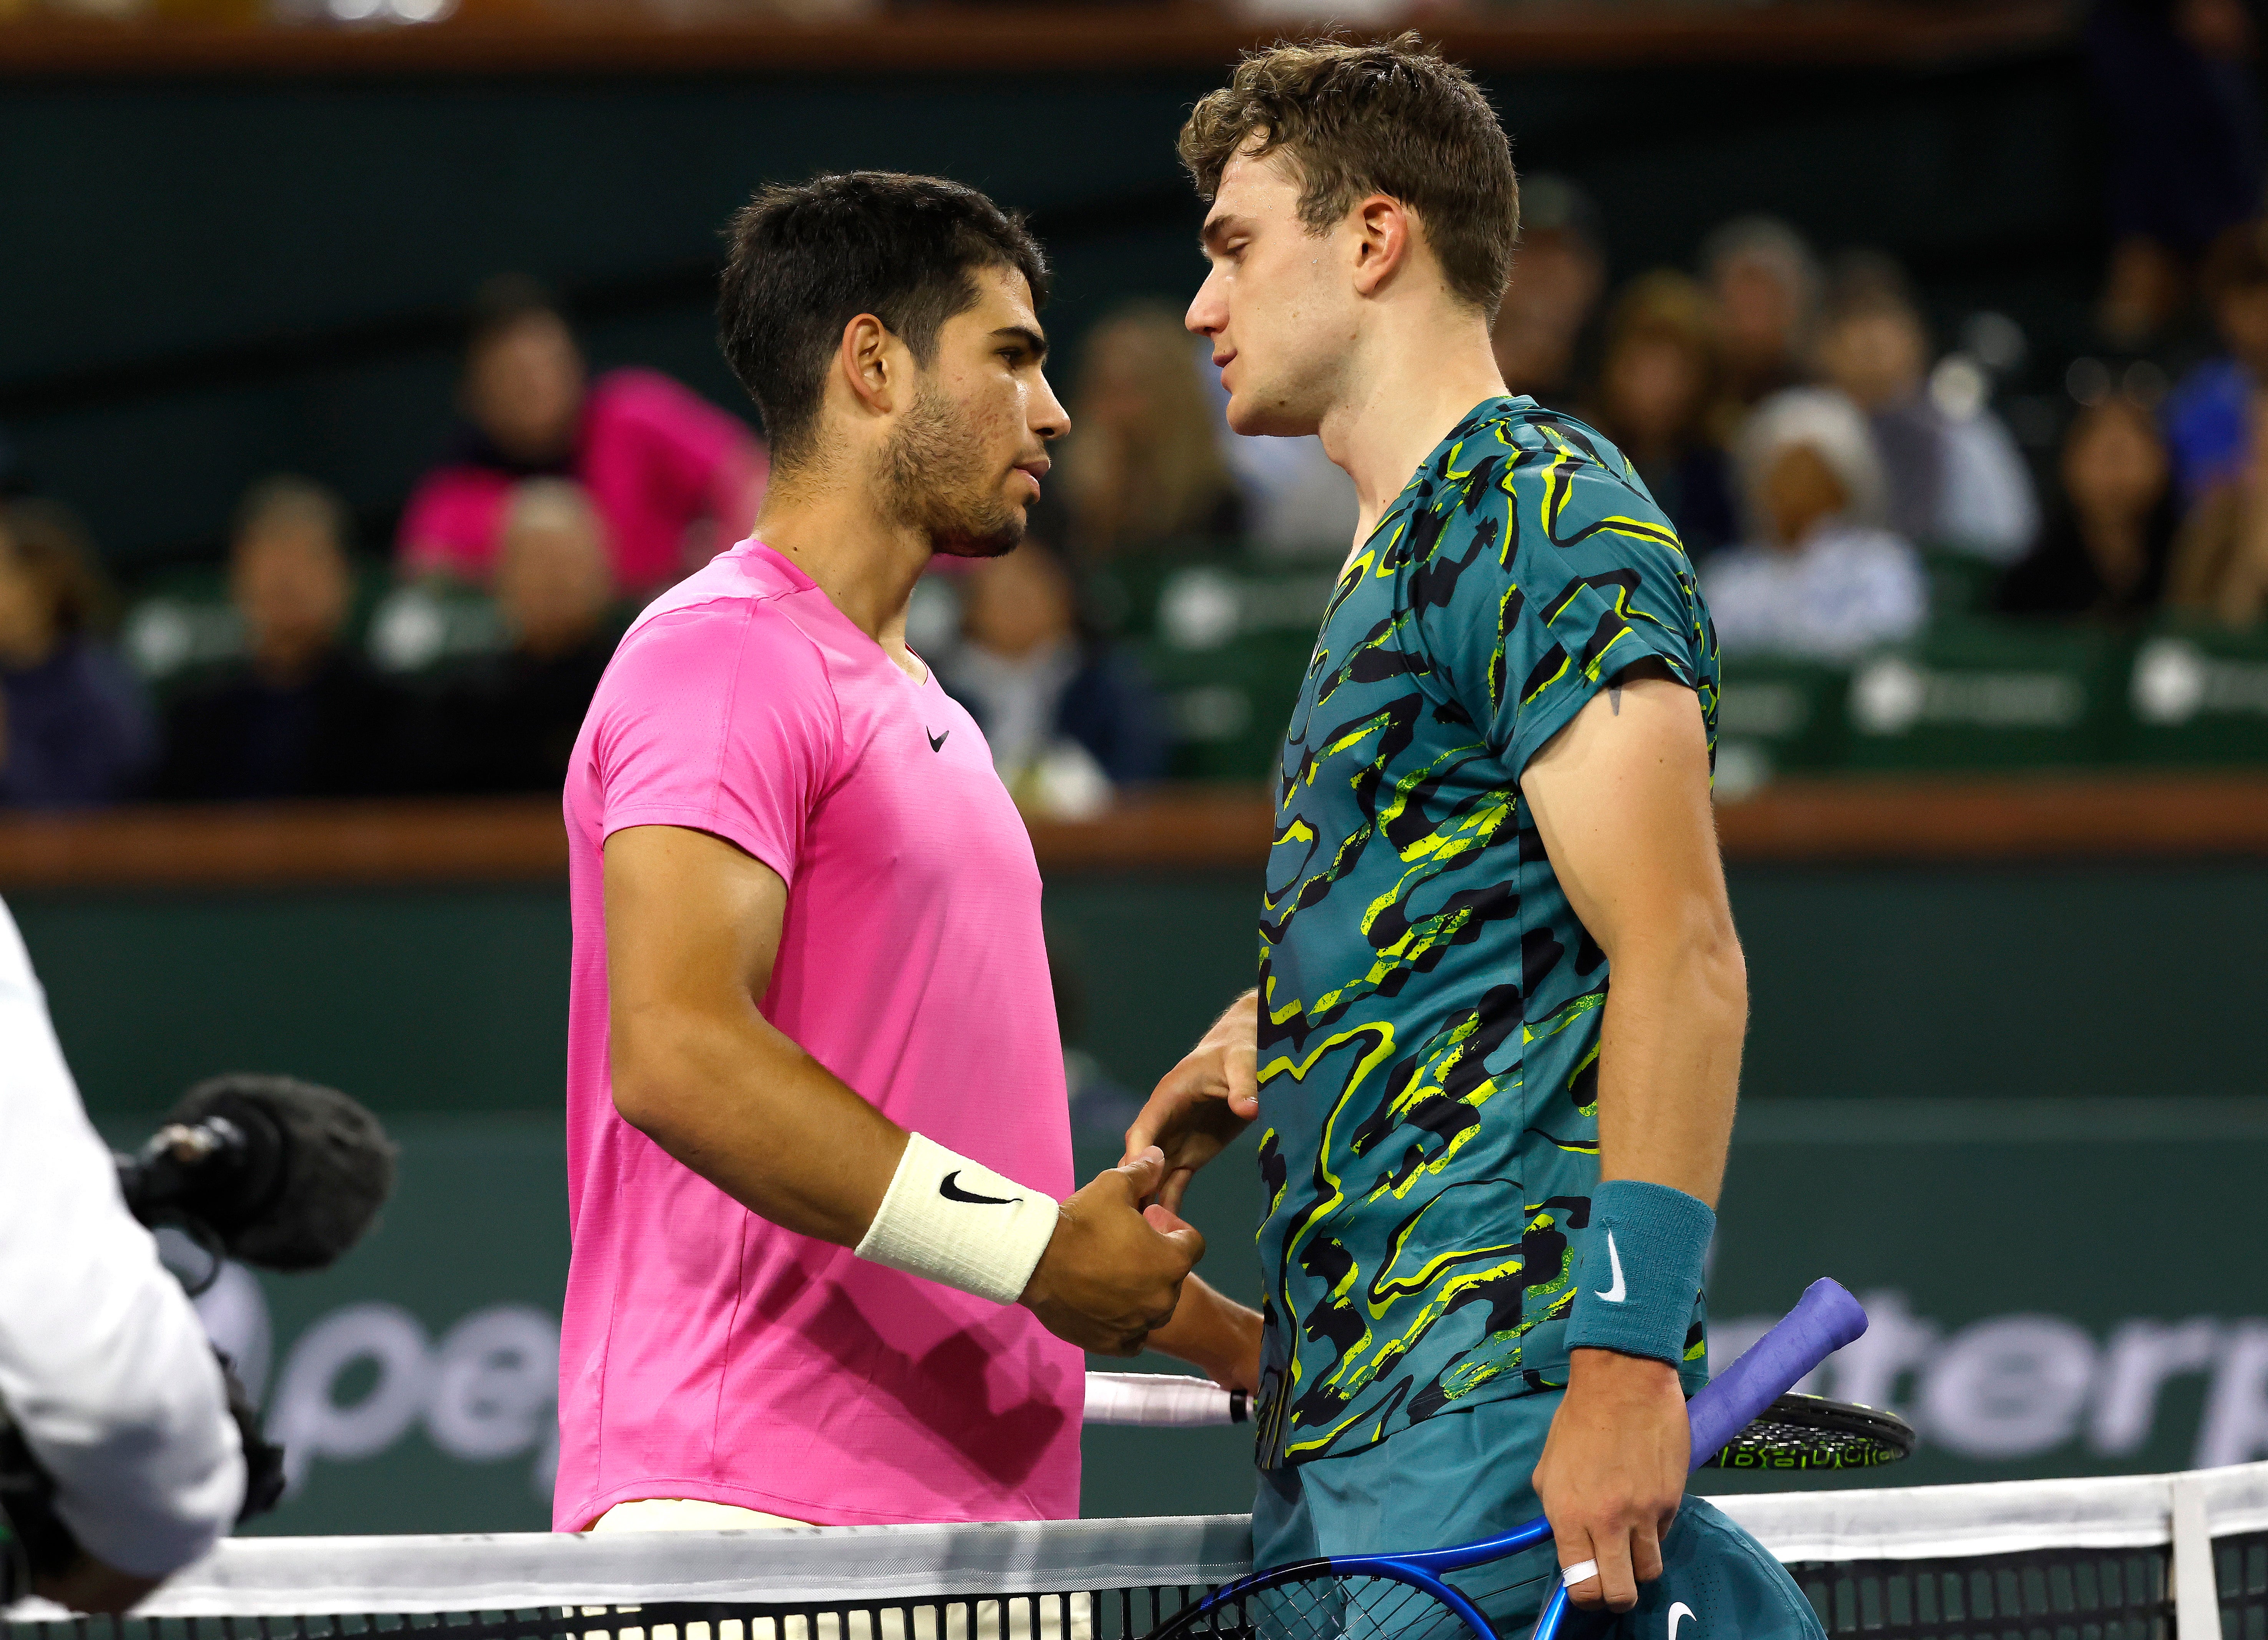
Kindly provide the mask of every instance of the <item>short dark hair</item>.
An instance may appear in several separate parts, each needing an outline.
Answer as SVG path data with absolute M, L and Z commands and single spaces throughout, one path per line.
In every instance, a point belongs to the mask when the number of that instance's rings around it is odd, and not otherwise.
M 733 217 L 718 307 L 721 346 L 728 362 L 760 411 L 775 460 L 792 462 L 806 454 L 815 430 L 829 360 L 850 320 L 870 313 L 904 343 L 924 369 L 935 359 L 939 333 L 946 321 L 976 305 L 979 269 L 1008 268 L 1024 276 L 1035 307 L 1046 301 L 1049 275 L 1043 253 L 1022 220 L 976 189 L 940 178 L 867 171 L 820 175 L 801 185 L 768 185 Z
M 2255 221 L 2232 226 L 2217 236 L 2206 252 L 2200 274 L 2200 286 L 2210 302 L 2234 293 L 2268 285 L 2268 224 Z
M 114 623 L 116 597 L 98 563 L 92 543 L 77 513 L 62 503 L 27 496 L 0 505 L 0 541 L 11 548 L 18 563 L 40 584 L 49 601 L 54 629 L 58 636 L 68 637 L 85 632 L 107 632 Z
M 239 542 L 276 523 L 302 520 L 312 524 L 343 553 L 351 550 L 353 517 L 337 492 L 315 481 L 288 474 L 279 474 L 258 481 L 244 493 L 232 519 L 232 540 Z
M 1179 151 L 1200 194 L 1210 202 L 1227 165 L 1256 138 L 1256 158 L 1281 150 L 1292 158 L 1301 183 L 1300 217 L 1312 232 L 1322 233 L 1362 197 L 1377 191 L 1399 200 L 1418 216 L 1454 294 L 1492 317 L 1502 300 L 1519 229 L 1519 188 L 1506 134 L 1484 92 L 1468 71 L 1446 61 L 1413 32 L 1388 40 L 1362 44 L 1329 39 L 1279 45 L 1243 55 L 1227 85 L 1198 101 L 1180 136 Z
M 533 318 L 549 318 L 572 330 L 564 305 L 549 287 L 525 274 L 507 273 L 489 277 L 475 291 L 467 313 L 466 350 L 468 356 L 517 326 Z

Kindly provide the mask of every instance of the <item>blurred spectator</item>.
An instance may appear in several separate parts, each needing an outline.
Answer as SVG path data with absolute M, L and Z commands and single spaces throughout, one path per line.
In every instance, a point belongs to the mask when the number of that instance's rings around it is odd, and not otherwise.
M 1158 304 L 1142 301 L 1122 307 L 1101 320 L 1087 336 L 1071 408 L 1073 431 L 1063 448 L 1057 472 L 1065 544 L 1079 555 L 1094 557 L 1163 543 L 1234 542 L 1244 528 L 1246 506 L 1221 451 L 1222 430 L 1188 333 L 1177 313 Z
M 1819 299 L 1821 278 L 1816 261 L 1805 239 L 1787 224 L 1765 215 L 1735 218 L 1715 230 L 1704 243 L 1701 258 L 1705 278 L 1716 302 L 1729 393 L 1739 405 L 1754 405 L 1772 393 L 1803 382 Z
M 1063 1041 L 1066 1090 L 1074 1136 L 1121 1138 L 1145 1103 L 1145 1098 L 1117 1081 L 1084 1044 L 1087 1036 L 1089 1015 L 1084 976 L 1088 966 L 1086 953 L 1074 933 L 1050 920 L 1044 928 L 1045 948 L 1059 1031 Z
M 2060 495 L 2036 549 L 2004 576 L 1994 599 L 2001 613 L 2021 615 L 2083 616 L 2124 621 L 2148 614 L 2162 596 L 2179 518 L 2167 449 L 2151 412 L 2130 397 L 2118 393 L 2082 409 L 2066 435 L 2059 464 Z
M 1060 556 L 1029 535 L 1016 551 L 975 565 L 961 578 L 963 640 L 940 679 L 983 728 L 1000 776 L 1020 805 L 1041 813 L 1076 817 L 1104 807 L 1113 786 L 1154 778 L 1163 773 L 1167 751 L 1159 704 L 1145 680 L 1107 647 L 1079 629 L 1073 580 Z
M 150 770 L 156 747 L 151 711 L 129 667 L 102 637 L 113 602 L 75 518 L 55 504 L 20 499 L 0 507 L 0 803 L 25 808 L 96 805 L 129 796 Z
M 453 791 L 479 792 L 553 791 L 560 789 L 590 700 L 613 651 L 617 633 L 609 618 L 612 588 L 601 523 L 585 492 L 568 481 L 539 478 L 516 487 L 509 504 L 495 573 L 496 597 L 512 640 L 509 650 L 464 662 L 435 692 L 418 782 Z
M 1874 646 L 1910 637 L 1922 627 L 1927 614 L 1927 585 L 1918 555 L 1908 542 L 1881 528 L 1883 473 L 1866 419 L 1842 393 L 1827 389 L 1793 389 L 1764 402 L 1743 430 L 1737 453 L 1752 542 L 1719 554 L 1702 569 L 1703 590 L 1726 654 L 1774 653 L 1828 661 L 1849 661 Z
M 397 690 L 374 674 L 344 641 L 354 592 L 343 507 L 328 489 L 302 479 L 279 476 L 253 487 L 239 510 L 231 548 L 230 590 L 243 626 L 245 655 L 183 685 L 167 714 L 166 761 L 158 788 L 167 797 L 245 799 L 368 794 L 390 790 L 397 781 L 401 700 Z
M 2167 592 L 2169 605 L 2199 613 L 2232 626 L 2253 626 L 2268 614 L 2268 417 L 2257 414 L 2252 417 L 2244 461 L 2233 478 L 2214 487 L 2191 511 L 2175 545 Z
M 1889 526 L 1911 541 L 1966 551 L 1998 563 L 2022 555 L 2037 533 L 2038 516 L 2028 467 L 2007 426 L 1981 401 L 1984 378 L 1972 367 L 1953 372 L 1933 392 L 1930 338 L 1925 320 L 1900 270 L 1886 258 L 1864 254 L 1846 259 L 1837 273 L 1820 330 L 1817 353 L 1822 376 L 1867 412 L 1884 465 Z M 1954 391 L 1964 379 L 1972 382 L 1969 401 L 1956 401 Z
M 1565 178 L 1545 173 L 1521 179 L 1521 234 L 1509 285 L 1491 330 L 1495 356 L 1509 392 L 1528 394 L 1551 408 L 1572 411 L 1585 374 L 1580 366 L 1587 331 L 1605 288 L 1606 268 L 1595 208 L 1585 192 Z
M 2178 487 L 2185 503 L 2193 503 L 2214 486 L 2235 480 L 2245 461 L 2255 397 L 2268 382 L 2268 224 L 2251 222 L 2221 234 L 2207 257 L 2202 277 L 2205 294 L 2226 354 L 2198 366 L 2184 377 L 2168 402 L 2165 416 Z
M 1326 559 L 1335 564 L 1348 555 L 1359 519 L 1359 504 L 1353 482 L 1324 452 L 1320 438 L 1246 438 L 1226 435 L 1225 457 L 1248 503 L 1247 545 L 1263 556 L 1278 560 Z M 1216 391 L 1216 413 L 1225 419 L 1227 394 Z
M 2115 240 L 2097 318 L 2105 337 L 2120 349 L 2139 350 L 2155 344 L 2185 305 L 2189 268 L 2221 232 L 2258 210 L 2264 180 L 2259 95 L 2250 65 L 2257 31 L 2242 0 L 2096 0 L 2087 25 L 2087 43 L 2098 88 L 2110 109 L 2110 210 Z
M 1720 398 L 1722 370 L 1713 313 L 1705 290 L 1683 273 L 1663 270 L 1642 276 L 1625 287 L 1609 312 L 1599 386 L 1598 426 L 1621 448 L 1676 528 L 1690 555 L 1697 559 L 1730 543 L 1737 531 L 1727 458 L 1709 426 Z
M 539 287 L 516 277 L 484 286 L 475 305 L 460 393 L 464 420 L 442 465 L 421 480 L 403 514 L 398 553 L 405 570 L 486 585 L 491 575 L 512 488 L 533 476 L 570 477 L 586 488 L 606 523 L 615 585 L 629 594 L 649 593 L 680 578 L 747 532 L 759 504 L 769 466 L 762 448 L 741 423 L 658 371 L 622 368 L 588 382 L 585 361 L 562 312 Z
M 1210 365 L 1211 342 L 1200 341 L 1195 351 L 1220 449 L 1246 504 L 1245 544 L 1263 557 L 1278 560 L 1324 559 L 1336 565 L 1348 555 L 1359 519 L 1359 504 L 1352 479 L 1329 460 L 1319 438 L 1240 437 L 1228 432 L 1225 420 L 1230 396 Z

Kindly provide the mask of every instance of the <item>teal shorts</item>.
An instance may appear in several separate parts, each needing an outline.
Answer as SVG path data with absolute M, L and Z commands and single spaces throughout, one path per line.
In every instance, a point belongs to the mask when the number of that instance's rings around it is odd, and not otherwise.
M 1462 1544 L 1510 1531 L 1543 1512 L 1530 1480 L 1560 1395 L 1547 1392 L 1491 1403 L 1405 1428 L 1369 1450 L 1261 1474 L 1253 1519 L 1256 1568 L 1322 1555 L 1402 1552 Z M 1562 1635 L 1578 1640 L 1825 1640 L 1818 1617 L 1792 1577 L 1764 1548 L 1706 1500 L 1689 1494 L 1665 1542 L 1663 1577 L 1640 1587 L 1638 1605 L 1624 1614 L 1571 1610 Z M 1548 1543 L 1533 1551 L 1453 1575 L 1447 1579 L 1473 1600 L 1503 1636 L 1524 1636 L 1557 1572 L 1557 1550 Z

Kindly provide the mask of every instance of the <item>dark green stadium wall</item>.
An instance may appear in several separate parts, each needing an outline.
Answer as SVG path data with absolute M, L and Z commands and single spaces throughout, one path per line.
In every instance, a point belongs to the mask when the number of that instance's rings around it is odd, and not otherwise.
M 2167 1468 L 2268 1453 L 2268 1289 L 2252 1228 L 2268 1158 L 2268 1080 L 2257 1049 L 2257 987 L 2268 965 L 2268 863 L 2161 866 L 1737 871 L 1733 886 L 1756 997 L 1746 1087 L 1710 1292 L 1719 1338 L 1735 1346 L 1821 1273 L 1845 1279 L 1876 1312 L 1867 1350 L 1825 1387 L 1911 1411 L 1930 1445 L 1897 1478 L 1919 1482 Z M 271 1423 L 308 1462 L 302 1488 L 261 1530 L 295 1532 L 525 1529 L 543 1526 L 555 1332 L 567 1252 L 560 1107 L 569 919 L 556 887 L 209 894 L 23 894 L 12 900 L 72 1063 L 113 1142 L 133 1142 L 186 1083 L 222 1068 L 275 1069 L 336 1082 L 381 1110 L 403 1142 L 402 1186 L 378 1232 L 333 1271 L 313 1278 L 238 1278 L 215 1299 L 223 1341 L 254 1366 Z M 1223 875 L 1060 877 L 1048 891 L 1057 959 L 1073 981 L 1085 1047 L 1119 1084 L 1145 1088 L 1251 973 L 1256 883 Z M 1235 1510 L 1249 1497 L 1248 1452 L 1236 1430 L 1088 1433 L 1088 1514 Z M 1230 1291 L 1250 1292 L 1257 1177 L 1241 1154 L 1204 1174 L 1189 1211 L 1211 1243 L 1205 1272 Z M 1094 1122 L 1079 1134 L 1083 1173 L 1116 1160 L 1113 1132 Z
M 1755 1009 L 1743 1087 L 1750 1099 L 2267 1095 L 2253 996 L 2268 966 L 2268 864 L 2229 863 L 2157 866 L 1735 870 L 1732 887 L 1750 971 Z M 91 1106 L 119 1117 L 161 1110 L 190 1078 L 228 1066 L 281 1070 L 335 1081 L 388 1112 L 456 1113 L 556 1109 L 561 1086 L 568 930 L 564 894 L 546 887 L 152 894 L 18 895 L 12 901 Z M 1253 972 L 1256 886 L 1226 874 L 1168 877 L 1067 876 L 1050 885 L 1048 904 L 1057 952 L 1076 995 L 1076 1033 L 1113 1077 L 1146 1087 Z
M 0 416 L 33 481 L 83 506 L 114 560 L 127 568 L 214 551 L 243 485 L 274 469 L 302 470 L 341 486 L 377 539 L 445 428 L 452 379 L 446 313 L 483 276 L 519 268 L 581 294 L 597 362 L 657 364 L 730 404 L 740 401 L 712 347 L 706 277 L 722 221 L 757 181 L 859 165 L 947 172 L 1035 212 L 1061 267 L 1054 326 L 1069 341 L 1107 305 L 1136 294 L 1184 299 L 1197 274 L 1194 210 L 1171 151 L 1182 112 L 1217 77 L 1196 73 L 489 80 L 10 82 L 0 98 L 0 211 L 12 249 L 0 269 Z M 1880 245 L 1908 260 L 1944 320 L 1987 304 L 2016 312 L 2051 356 L 2079 342 L 2102 240 L 2091 100 L 2076 54 L 2051 53 L 1951 70 L 1727 67 L 1505 73 L 1491 77 L 1524 167 L 1567 172 L 1597 194 L 1617 272 L 1688 261 L 1708 227 L 1738 210 L 1781 211 L 1830 246 Z

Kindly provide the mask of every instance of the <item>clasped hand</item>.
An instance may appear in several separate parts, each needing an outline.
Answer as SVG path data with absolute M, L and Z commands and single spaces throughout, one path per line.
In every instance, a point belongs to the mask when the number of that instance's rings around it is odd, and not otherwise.
M 1093 1352 L 1125 1357 L 1139 1354 L 1149 1334 L 1173 1319 L 1183 1283 L 1204 1251 L 1202 1235 L 1165 1206 L 1143 1203 L 1157 1191 L 1164 1157 L 1153 1147 L 1105 1172 L 1061 1205 L 1057 1226 L 1020 1299 L 1055 1335 Z
M 1126 1134 L 1126 1156 L 1130 1160 L 1153 1144 L 1162 1151 L 1165 1169 L 1156 1200 L 1177 1212 L 1196 1170 L 1217 1156 L 1257 1115 L 1256 1060 L 1258 1015 L 1258 993 L 1249 991 L 1228 1008 L 1197 1046 L 1162 1077 Z

